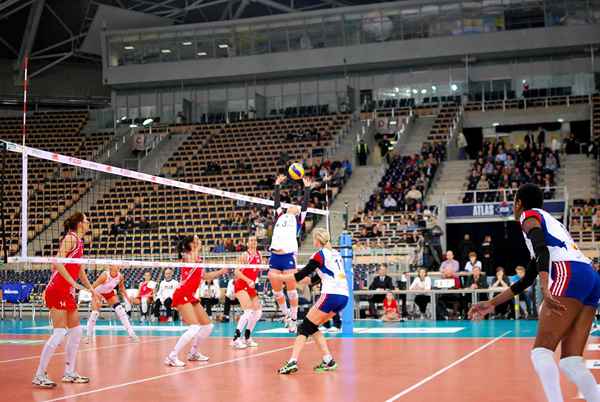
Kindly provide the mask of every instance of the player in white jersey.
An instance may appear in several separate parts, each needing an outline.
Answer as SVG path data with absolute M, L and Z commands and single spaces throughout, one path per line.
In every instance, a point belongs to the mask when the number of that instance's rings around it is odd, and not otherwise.
M 94 336 L 95 325 L 99 315 L 99 310 L 104 302 L 110 305 L 128 333 L 129 339 L 135 342 L 139 341 L 132 327 L 124 307 L 120 303 L 115 291 L 117 287 L 123 298 L 129 303 L 131 303 L 127 294 L 124 283 L 124 277 L 120 271 L 120 267 L 113 265 L 99 276 L 94 283 L 93 287 L 102 298 L 92 297 L 92 310 L 87 324 L 86 339 L 86 343 L 90 342 Z
M 280 186 L 286 180 L 286 176 L 280 174 L 275 181 L 274 198 L 275 221 L 270 249 L 271 255 L 269 261 L 269 277 L 275 298 L 284 316 L 285 321 L 289 328 L 290 332 L 296 332 L 296 324 L 298 309 L 298 294 L 295 281 L 291 280 L 284 281 L 291 307 L 288 309 L 283 289 L 284 282 L 277 278 L 276 274 L 280 274 L 289 270 L 296 271 L 296 256 L 298 249 L 298 237 L 305 219 L 312 184 L 312 180 L 306 176 L 303 178 L 304 190 L 303 200 L 300 208 L 291 205 L 285 212 L 280 203 Z
M 518 189 L 514 205 L 514 217 L 520 222 L 527 246 L 532 258 L 522 279 L 500 294 L 489 301 L 478 303 L 470 309 L 469 316 L 474 319 L 480 319 L 494 310 L 495 306 L 507 302 L 533 284 L 539 272 L 542 292 L 544 299 L 539 316 L 538 330 L 531 355 L 531 359 L 549 402 L 562 402 L 563 398 L 560 383 L 559 369 L 554 360 L 554 352 L 560 342 L 561 349 L 560 369 L 577 387 L 587 402 L 600 402 L 600 396 L 595 379 L 587 367 L 582 355 L 589 335 L 600 297 L 600 276 L 592 267 L 589 259 L 580 251 L 567 230 L 560 222 L 543 210 L 543 194 L 540 188 L 533 184 L 525 184 Z
M 295 273 L 276 274 L 277 278 L 284 281 L 302 281 L 316 271 L 321 283 L 321 297 L 309 311 L 302 323 L 298 328 L 298 335 L 295 341 L 291 358 L 278 370 L 278 374 L 291 374 L 298 371 L 298 358 L 308 338 L 312 336 L 322 353 L 323 358 L 320 364 L 313 369 L 318 372 L 331 371 L 337 369 L 337 364 L 333 358 L 323 335 L 319 330 L 319 326 L 330 320 L 344 309 L 348 301 L 349 291 L 342 256 L 332 248 L 329 233 L 324 229 L 318 228 L 313 231 L 313 242 L 315 246 L 321 248 L 311 258 L 304 268 Z

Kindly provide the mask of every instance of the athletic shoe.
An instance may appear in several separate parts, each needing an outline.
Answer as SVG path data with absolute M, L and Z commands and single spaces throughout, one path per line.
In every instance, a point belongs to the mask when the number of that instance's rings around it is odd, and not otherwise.
M 337 333 L 341 330 L 340 329 L 334 326 L 333 326 L 327 330 L 329 331 L 327 332 L 332 333 Z
M 233 342 L 233 348 L 236 349 L 245 349 L 249 346 L 240 338 L 237 339 L 237 340 Z
M 297 331 L 297 320 L 291 319 L 290 320 L 288 328 L 289 333 L 296 333 Z
M 190 352 L 187 357 L 188 361 L 202 361 L 202 362 L 210 360 L 208 359 L 210 358 L 204 355 L 199 352 L 192 353 Z
M 82 376 L 77 373 L 65 373 L 65 374 L 62 379 L 63 384 L 64 383 L 89 383 L 90 379 L 88 377 Z
M 298 371 L 298 366 L 296 361 L 289 362 L 289 361 L 285 363 L 285 365 L 278 370 L 276 373 L 285 375 L 292 374 Z
M 168 317 L 167 322 L 173 322 L 173 318 L 172 317 Z
M 184 367 L 185 365 L 185 363 L 177 358 L 177 356 L 172 356 L 170 355 L 166 357 L 164 362 L 165 364 L 166 365 L 172 367 Z
M 324 333 L 328 332 L 329 329 L 328 328 L 323 326 L 319 326 L 318 328 L 320 332 Z
M 325 363 L 323 360 L 318 366 L 314 367 L 314 371 L 317 372 L 322 372 L 333 371 L 337 369 L 337 363 L 332 359 L 329 363 Z
M 246 343 L 247 347 L 252 347 L 250 348 L 258 347 L 258 343 L 257 343 L 251 338 L 249 338 L 245 340 L 245 345 Z
M 135 335 L 131 335 L 127 338 L 132 342 L 135 343 L 139 343 L 140 341 L 139 337 L 138 336 L 134 334 Z
M 33 378 L 32 383 L 33 384 L 39 387 L 44 388 L 52 388 L 56 387 L 57 384 L 53 382 L 53 381 L 49 379 L 46 373 L 42 374 L 44 375 L 37 375 Z
M 287 328 L 289 327 L 291 320 L 291 318 L 287 315 L 283 317 L 283 319 L 284 327 Z

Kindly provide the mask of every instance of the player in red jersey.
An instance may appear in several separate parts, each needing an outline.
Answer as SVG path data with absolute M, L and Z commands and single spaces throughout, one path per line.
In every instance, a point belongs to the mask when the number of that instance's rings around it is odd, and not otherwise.
M 150 308 L 153 302 L 154 291 L 156 287 L 156 282 L 152 280 L 152 275 L 150 271 L 146 271 L 143 275 L 143 280 L 140 284 L 138 292 L 138 295 L 135 300 L 135 303 L 140 305 L 141 319 L 142 322 L 146 321 L 150 312 Z
M 89 383 L 89 378 L 80 375 L 75 371 L 76 357 L 82 335 L 82 330 L 75 297 L 75 289 L 88 289 L 95 298 L 99 296 L 90 283 L 85 271 L 80 264 L 71 263 L 63 264 L 56 263 L 52 265 L 53 271 L 44 293 L 45 304 L 49 309 L 54 331 L 44 346 L 36 373 L 32 383 L 37 386 L 45 388 L 52 388 L 57 385 L 47 377 L 46 369 L 56 349 L 66 337 L 66 358 L 65 371 L 61 382 L 72 383 Z M 77 212 L 64 222 L 65 235 L 59 244 L 58 258 L 81 258 L 83 254 L 83 237 L 89 229 L 90 223 L 84 214 Z M 76 282 L 79 277 L 84 286 Z
M 172 306 L 176 308 L 183 320 L 189 327 L 185 333 L 180 337 L 175 346 L 165 360 L 166 365 L 174 367 L 182 367 L 186 364 L 178 358 L 179 352 L 191 341 L 192 346 L 188 356 L 188 361 L 207 361 L 207 357 L 198 352 L 197 347 L 200 340 L 207 338 L 211 333 L 213 326 L 206 312 L 194 295 L 203 280 L 210 281 L 226 273 L 227 269 L 223 269 L 203 274 L 203 268 L 192 268 L 182 267 L 181 272 L 181 281 L 173 296 Z M 201 245 L 200 239 L 196 236 L 190 236 L 183 239 L 178 247 L 182 262 L 201 263 L 200 251 Z
M 247 266 L 246 268 L 237 268 L 234 274 L 236 279 L 234 283 L 235 295 L 238 300 L 243 311 L 243 313 L 238 322 L 232 344 L 235 349 L 244 349 L 248 347 L 256 347 L 259 345 L 253 341 L 251 337 L 251 333 L 262 314 L 261 304 L 256 289 L 256 283 L 260 270 L 257 268 L 251 268 L 250 265 L 258 265 L 262 264 L 262 259 L 261 255 L 257 250 L 257 238 L 253 236 L 248 239 L 247 246 L 248 250 L 240 256 L 240 264 Z M 244 339 L 242 339 L 242 330 L 246 328 L 244 332 Z

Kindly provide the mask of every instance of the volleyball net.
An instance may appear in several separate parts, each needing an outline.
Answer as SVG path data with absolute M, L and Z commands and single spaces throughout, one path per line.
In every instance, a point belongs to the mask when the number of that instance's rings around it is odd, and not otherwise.
M 1 142 L 2 193 L 0 200 L 2 215 L 2 244 L 8 263 L 48 266 L 54 263 L 80 263 L 101 268 L 112 265 L 126 267 L 171 268 L 179 267 L 232 268 L 240 267 L 234 253 L 217 260 L 205 258 L 202 264 L 178 262 L 178 245 L 185 236 L 197 235 L 202 241 L 203 253 L 242 251 L 249 236 L 256 236 L 261 250 L 266 250 L 272 225 L 272 186 L 257 187 L 256 179 L 244 174 L 233 177 L 205 172 L 177 172 L 172 178 L 152 175 L 8 142 Z M 90 220 L 90 228 L 84 237 L 84 259 L 57 258 L 60 239 L 64 236 L 63 221 L 76 212 L 83 212 Z M 298 205 L 302 192 L 302 185 L 289 180 L 282 190 L 282 207 Z M 309 208 L 305 224 L 309 230 L 318 217 L 327 217 L 329 211 L 322 209 Z M 195 184 L 199 182 L 214 184 L 216 188 Z

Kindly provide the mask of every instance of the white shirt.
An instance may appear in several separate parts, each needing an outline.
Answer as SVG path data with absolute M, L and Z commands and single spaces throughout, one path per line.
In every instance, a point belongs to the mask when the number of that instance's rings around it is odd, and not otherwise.
M 234 279 L 230 279 L 228 282 L 227 288 L 226 291 L 226 297 L 232 300 L 235 299 L 235 287 L 234 283 L 235 281 Z
M 297 235 L 301 227 L 301 224 L 298 217 L 292 214 L 284 213 L 278 217 L 274 226 L 270 250 L 281 250 L 284 254 L 293 253 L 297 253 L 298 249 Z
M 481 270 L 482 266 L 481 262 L 477 260 L 474 265 L 472 264 L 470 260 L 466 263 L 465 268 L 465 270 L 469 272 L 472 272 L 474 267 L 479 267 Z
M 347 296 L 349 295 L 348 286 L 344 268 L 344 263 L 342 258 L 338 251 L 325 248 L 322 248 L 310 258 L 320 264 L 317 269 L 317 273 L 321 280 L 321 294 L 335 294 Z
M 171 298 L 172 300 L 173 295 L 179 284 L 179 282 L 173 278 L 170 280 L 164 280 L 160 282 L 158 291 L 156 296 L 163 304 L 166 299 Z
M 428 275 L 422 281 L 421 278 L 417 276 L 413 281 L 410 287 L 410 290 L 431 290 L 432 284 L 431 279 Z
M 95 289 L 98 293 L 103 294 L 110 293 L 118 286 L 122 279 L 122 276 L 120 272 L 114 277 L 111 276 L 109 271 L 105 271 L 104 274 L 107 279 L 102 284 L 98 285 Z
M 202 283 L 199 289 L 200 291 L 200 297 L 205 298 L 218 298 L 220 289 L 219 281 L 218 279 L 214 279 L 211 285 L 207 285 L 206 281 L 202 281 Z

